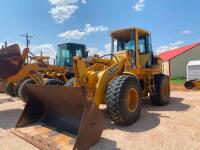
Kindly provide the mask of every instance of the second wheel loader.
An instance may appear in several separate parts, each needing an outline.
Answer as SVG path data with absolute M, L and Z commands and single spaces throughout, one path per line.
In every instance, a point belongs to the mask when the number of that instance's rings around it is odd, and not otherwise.
M 103 116 L 99 108 L 99 104 L 105 104 L 112 121 L 120 125 L 130 125 L 138 120 L 142 107 L 142 97 L 150 96 L 153 104 L 158 105 L 166 105 L 170 99 L 170 90 L 169 77 L 163 74 L 159 58 L 153 55 L 151 43 L 151 37 L 149 32 L 143 29 L 137 28 L 132 28 L 120 29 L 111 33 L 112 41 L 112 45 L 111 54 L 106 55 L 99 57 L 94 57 L 87 61 L 93 65 L 88 66 L 84 59 L 80 57 L 74 57 L 73 64 L 75 76 L 75 81 L 72 87 L 60 86 L 34 85 L 27 85 L 26 90 L 28 97 L 28 102 L 16 126 L 16 130 L 11 131 L 16 135 L 35 145 L 41 149 L 87 149 L 91 146 L 97 143 L 101 136 L 103 129 Z M 113 44 L 117 42 L 117 46 Z
M 41 56 L 33 56 L 31 57 L 27 54 L 31 53 L 29 49 L 30 48 L 25 48 L 21 54 L 20 47 L 16 44 L 9 46 L 0 50 L 0 79 L 7 83 L 5 89 L 8 95 L 14 96 L 18 95 L 21 99 L 25 101 L 24 97 L 23 96 L 23 90 L 24 86 L 26 83 L 33 84 L 40 84 L 44 83 L 44 78 L 56 78 L 61 80 L 65 80 L 64 74 L 68 71 L 65 67 L 59 66 L 50 65 L 48 62 L 49 57 Z M 29 58 L 30 62 L 26 63 Z
M 0 78 L 7 82 L 5 89 L 7 94 L 13 96 L 18 96 L 25 101 L 24 87 L 27 84 L 36 84 L 59 85 L 63 85 L 66 81 L 74 76 L 72 66 L 72 62 L 73 56 L 80 56 L 84 58 L 88 56 L 87 55 L 86 46 L 82 44 L 72 43 L 67 43 L 58 45 L 56 61 L 56 65 L 50 65 L 48 62 L 50 57 L 40 56 L 34 56 L 32 57 L 28 56 L 29 53 L 33 55 L 27 47 L 21 54 L 19 47 L 17 44 L 9 46 L 0 50 Z M 27 64 L 27 60 L 29 60 L 28 62 Z

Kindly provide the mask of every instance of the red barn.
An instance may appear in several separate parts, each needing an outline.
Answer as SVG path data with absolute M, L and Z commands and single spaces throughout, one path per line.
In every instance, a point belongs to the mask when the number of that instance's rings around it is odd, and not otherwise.
M 159 55 L 160 57 L 163 61 L 163 69 L 164 73 L 168 75 L 172 78 L 182 77 L 186 78 L 186 68 L 189 61 L 194 60 L 200 60 L 200 42 L 196 43 L 182 47 L 172 50 L 167 51 L 160 54 Z

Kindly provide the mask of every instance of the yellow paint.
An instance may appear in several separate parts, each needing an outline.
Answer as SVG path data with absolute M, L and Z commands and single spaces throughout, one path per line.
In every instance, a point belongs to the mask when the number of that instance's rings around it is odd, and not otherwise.
M 200 80 L 195 80 L 194 83 L 195 88 L 200 89 Z
M 129 112 L 135 112 L 138 107 L 138 105 L 139 101 L 138 103 L 139 99 L 138 94 L 135 88 L 131 88 L 129 91 L 128 96 L 128 101 L 127 105 L 128 103 L 128 108 Z
M 41 78 L 41 77 L 36 74 L 36 72 L 41 72 L 48 75 L 49 76 L 55 77 L 58 76 L 63 75 L 64 77 L 64 75 L 67 70 L 65 67 L 51 65 L 47 65 L 43 66 L 42 65 L 37 63 L 32 63 L 34 64 L 28 64 L 23 67 L 19 72 L 12 76 L 6 79 L 7 82 L 11 83 L 18 82 L 28 77 L 33 77 L 33 80 L 35 80 L 37 84 L 38 79 L 36 78 L 40 78 L 39 81 L 43 80 Z

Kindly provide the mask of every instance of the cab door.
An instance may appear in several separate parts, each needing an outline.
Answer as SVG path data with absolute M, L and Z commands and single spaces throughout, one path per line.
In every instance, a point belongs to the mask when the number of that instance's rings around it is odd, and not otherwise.
M 151 36 L 146 34 L 147 35 L 139 35 L 138 38 L 139 55 L 140 59 L 139 58 L 140 62 L 140 65 L 142 68 L 146 68 L 152 65 L 152 56 L 153 52 L 152 51 Z

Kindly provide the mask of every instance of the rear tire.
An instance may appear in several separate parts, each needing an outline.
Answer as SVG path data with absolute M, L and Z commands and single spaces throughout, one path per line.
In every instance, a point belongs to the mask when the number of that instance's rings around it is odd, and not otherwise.
M 132 124 L 138 120 L 142 107 L 142 103 L 141 98 L 142 92 L 140 84 L 137 78 L 133 76 L 129 75 L 121 75 L 112 80 L 108 85 L 106 96 L 106 100 L 107 108 L 111 118 L 116 124 L 123 125 L 128 125 Z
M 153 105 L 163 106 L 168 104 L 170 100 L 170 86 L 169 77 L 163 74 L 159 74 L 154 76 L 155 87 L 156 93 L 155 95 L 151 95 L 151 100 Z
M 18 91 L 18 95 L 21 100 L 26 103 L 27 103 L 28 99 L 26 94 L 24 90 L 25 85 L 30 84 L 36 84 L 35 81 L 30 78 L 26 79 L 21 83 Z
M 194 87 L 194 83 L 193 82 L 195 81 L 191 80 L 190 81 L 186 81 L 184 85 L 186 89 L 193 89 Z
M 49 79 L 43 84 L 48 85 L 63 85 L 66 84 L 62 81 L 58 79 Z

